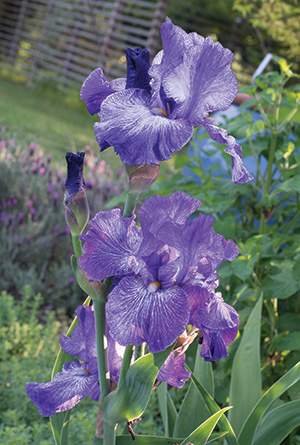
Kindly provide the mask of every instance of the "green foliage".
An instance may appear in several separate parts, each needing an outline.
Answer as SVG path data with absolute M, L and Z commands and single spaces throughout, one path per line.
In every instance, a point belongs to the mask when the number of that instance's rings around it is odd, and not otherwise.
M 259 33 L 262 49 L 268 48 L 269 52 L 273 52 L 272 46 L 279 46 L 280 54 L 290 61 L 300 63 L 299 22 L 300 8 L 298 3 L 293 0 L 287 0 L 283 1 L 279 0 L 234 0 L 234 10 L 240 12 Z

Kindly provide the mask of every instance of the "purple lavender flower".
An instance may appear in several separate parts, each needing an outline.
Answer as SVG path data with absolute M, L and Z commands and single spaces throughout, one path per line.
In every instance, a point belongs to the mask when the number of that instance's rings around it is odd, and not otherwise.
M 213 217 L 201 213 L 192 220 L 187 219 L 202 203 L 198 199 L 194 199 L 182 193 L 176 193 L 169 197 L 153 196 L 145 200 L 139 211 L 141 228 L 136 226 L 134 218 L 122 218 L 119 210 L 98 213 L 90 223 L 91 229 L 81 238 L 85 243 L 79 262 L 83 270 L 91 279 L 100 281 L 110 276 L 117 276 L 118 280 L 110 295 L 107 305 L 107 318 L 112 338 L 121 345 L 148 343 L 150 352 L 158 352 L 166 349 L 184 332 L 187 324 L 193 324 L 200 329 L 207 340 L 201 354 L 207 360 L 216 360 L 224 356 L 224 350 L 219 343 L 224 343 L 227 356 L 226 346 L 235 338 L 238 326 L 238 316 L 235 310 L 223 302 L 215 292 L 218 282 L 217 267 L 225 260 L 233 260 L 238 254 L 238 248 L 231 240 L 227 241 L 212 229 Z
M 181 28 L 174 25 L 167 17 L 160 30 L 164 50 L 156 55 L 149 69 L 149 51 L 143 49 L 127 50 L 127 79 L 118 79 L 112 82 L 108 82 L 100 69 L 93 71 L 83 84 L 80 97 L 86 102 L 88 112 L 100 114 L 100 123 L 95 124 L 95 137 L 102 151 L 112 146 L 125 164 L 157 164 L 171 157 L 174 151 L 180 150 L 192 138 L 194 127 L 202 125 L 206 128 L 212 139 L 228 145 L 225 152 L 231 154 L 233 165 L 232 182 L 243 183 L 252 179 L 243 164 L 241 148 L 232 136 L 228 136 L 226 131 L 212 124 L 208 113 L 219 110 L 226 110 L 234 100 L 238 90 L 238 83 L 231 69 L 233 53 L 209 37 L 205 39 L 195 33 L 187 34 Z
M 70 338 L 62 334 L 60 338 L 61 347 L 65 352 L 78 358 L 69 363 L 65 363 L 61 372 L 57 372 L 52 382 L 42 383 L 38 383 L 34 382 L 26 383 L 26 391 L 28 396 L 37 407 L 41 415 L 52 417 L 55 413 L 70 410 L 86 396 L 90 396 L 93 400 L 98 401 L 100 394 L 98 379 L 95 326 L 94 313 L 93 306 L 79 306 L 75 312 L 80 323 L 76 325 Z M 188 378 L 189 374 L 184 370 L 184 354 L 178 358 L 171 354 L 165 365 L 161 369 L 159 379 L 175 386 L 180 387 L 184 385 L 184 379 Z M 124 355 L 125 347 L 118 344 L 111 337 L 108 328 L 107 333 L 107 346 L 109 369 L 111 377 L 117 384 L 119 377 L 122 361 Z

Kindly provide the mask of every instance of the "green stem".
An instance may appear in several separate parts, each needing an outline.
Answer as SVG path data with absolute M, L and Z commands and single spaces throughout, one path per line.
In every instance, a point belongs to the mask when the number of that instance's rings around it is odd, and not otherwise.
M 118 382 L 118 387 L 121 385 L 130 366 L 133 350 L 133 345 L 128 345 L 126 347 L 123 359 Z
M 101 404 L 105 397 L 109 394 L 110 390 L 110 379 L 108 370 L 107 353 L 106 336 L 105 313 L 105 303 L 104 299 L 94 299 L 95 332 L 96 330 L 96 341 L 98 364 L 98 371 L 100 388 L 101 398 Z
M 132 216 L 135 210 L 136 202 L 139 195 L 139 193 L 133 192 L 128 191 L 126 196 L 125 207 L 124 206 L 123 216 L 124 218 L 128 218 Z
M 72 241 L 74 253 L 75 257 L 78 258 L 82 255 L 82 244 L 80 240 L 79 241 L 79 236 L 72 236 Z

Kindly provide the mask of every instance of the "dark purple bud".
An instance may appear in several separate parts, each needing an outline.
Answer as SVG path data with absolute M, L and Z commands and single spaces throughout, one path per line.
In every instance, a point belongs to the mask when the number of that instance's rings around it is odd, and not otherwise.
M 65 183 L 65 201 L 64 199 L 66 221 L 70 229 L 72 236 L 79 236 L 85 228 L 89 218 L 89 209 L 85 191 L 85 182 L 83 176 L 83 169 L 85 152 L 79 152 L 75 154 L 68 151 L 66 155 L 67 167 L 67 177 Z
M 144 89 L 150 92 L 151 90 L 149 72 L 148 74 L 150 63 L 150 52 L 146 49 L 137 48 L 135 49 L 127 48 L 126 51 L 127 66 L 127 70 L 126 89 L 131 88 L 137 88 Z

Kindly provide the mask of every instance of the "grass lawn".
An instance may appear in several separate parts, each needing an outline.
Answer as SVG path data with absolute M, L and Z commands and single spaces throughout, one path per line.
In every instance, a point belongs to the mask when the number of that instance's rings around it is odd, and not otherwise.
M 27 142 L 35 142 L 42 146 L 46 153 L 52 153 L 55 163 L 64 163 L 65 151 L 84 151 L 86 144 L 97 150 L 99 149 L 94 137 L 93 123 L 99 119 L 97 115 L 92 116 L 86 111 L 85 103 L 80 100 L 79 90 L 67 95 L 55 90 L 44 87 L 29 87 L 23 83 L 17 82 L 5 75 L 0 75 L 0 125 L 8 127 L 11 132 L 17 131 L 18 137 L 22 137 Z M 119 159 L 111 148 L 100 156 L 108 162 L 114 170 L 120 167 L 121 163 Z

